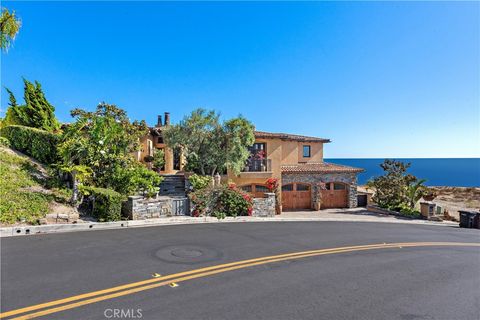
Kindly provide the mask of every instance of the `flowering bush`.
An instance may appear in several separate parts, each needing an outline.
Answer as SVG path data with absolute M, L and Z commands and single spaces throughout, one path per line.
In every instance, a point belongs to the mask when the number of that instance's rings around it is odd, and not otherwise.
M 210 187 L 193 192 L 189 195 L 193 205 L 192 216 L 215 216 L 220 219 L 226 216 L 234 216 L 232 217 L 241 216 L 252 215 L 253 207 L 253 200 L 250 195 L 238 189 L 232 183 L 228 186 Z
M 279 185 L 278 184 L 278 179 L 276 178 L 269 178 L 268 180 L 267 178 L 266 184 L 265 182 L 267 188 L 270 192 L 274 192 L 277 191 Z

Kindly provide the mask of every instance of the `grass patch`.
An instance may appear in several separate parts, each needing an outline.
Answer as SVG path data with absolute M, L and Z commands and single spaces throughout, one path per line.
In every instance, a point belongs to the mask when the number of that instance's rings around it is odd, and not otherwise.
M 68 201 L 70 190 L 55 188 L 48 190 L 43 187 L 48 184 L 48 177 L 43 177 L 38 167 L 27 159 L 11 153 L 6 149 L 0 147 L 0 223 L 9 224 L 24 222 L 32 224 L 38 224 L 38 220 L 46 215 L 49 210 L 49 204 L 53 201 L 66 203 Z

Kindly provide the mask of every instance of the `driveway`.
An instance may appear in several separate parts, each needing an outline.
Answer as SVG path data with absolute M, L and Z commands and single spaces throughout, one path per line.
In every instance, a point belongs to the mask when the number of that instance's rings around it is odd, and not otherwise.
M 439 223 L 420 219 L 411 219 L 413 218 L 395 216 L 382 214 L 369 211 L 364 208 L 357 208 L 347 209 L 341 208 L 343 209 L 326 209 L 319 211 L 285 211 L 276 218 L 293 219 L 309 219 L 323 221 L 343 221 L 366 222 L 381 222 L 400 223 L 428 224 L 441 225 L 458 226 L 458 222 L 444 221 Z
M 446 319 L 479 319 L 479 299 L 480 235 L 479 230 L 406 224 L 308 221 L 310 222 L 200 224 L 38 235 L 1 239 L 1 309 L 8 319 L 44 318 L 49 319 L 106 319 L 121 318 L 164 319 Z

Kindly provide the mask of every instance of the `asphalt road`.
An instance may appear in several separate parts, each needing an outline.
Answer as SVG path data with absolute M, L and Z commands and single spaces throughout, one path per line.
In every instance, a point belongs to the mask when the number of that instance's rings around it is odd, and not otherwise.
M 215 274 L 179 282 L 178 287 L 162 286 L 45 315 L 41 319 L 259 319 L 395 319 L 405 320 L 428 319 L 480 319 L 480 247 L 446 246 L 384 248 L 372 250 L 346 252 L 273 262 Z M 154 272 L 164 275 L 247 259 L 301 251 L 383 243 L 439 241 L 446 242 L 480 243 L 480 231 L 447 227 L 378 223 L 330 222 L 264 222 L 169 226 L 1 238 L 1 311 L 5 312 L 42 303 L 125 284 L 151 279 Z

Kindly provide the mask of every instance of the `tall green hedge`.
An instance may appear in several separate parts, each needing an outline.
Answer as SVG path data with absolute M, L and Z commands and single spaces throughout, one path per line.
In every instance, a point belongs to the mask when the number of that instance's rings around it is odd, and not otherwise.
M 116 221 L 121 220 L 122 201 L 124 200 L 124 197 L 119 193 L 113 190 L 109 189 L 93 187 L 83 187 L 83 193 L 89 197 L 93 201 L 92 215 L 100 221 Z
M 58 158 L 57 146 L 60 140 L 60 136 L 61 135 L 34 128 L 17 125 L 11 125 L 0 129 L 0 136 L 7 138 L 10 142 L 11 147 L 32 157 L 40 162 L 48 164 L 54 163 Z

